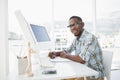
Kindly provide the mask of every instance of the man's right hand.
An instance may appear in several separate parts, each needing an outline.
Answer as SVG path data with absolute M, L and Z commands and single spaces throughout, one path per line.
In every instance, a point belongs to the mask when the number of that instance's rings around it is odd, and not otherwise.
M 54 59 L 56 56 L 56 52 L 49 52 L 48 57 L 51 57 L 49 58 Z

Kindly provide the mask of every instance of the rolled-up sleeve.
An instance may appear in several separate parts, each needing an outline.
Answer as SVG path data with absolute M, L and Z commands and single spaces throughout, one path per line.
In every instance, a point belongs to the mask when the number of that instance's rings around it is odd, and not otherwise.
M 68 48 L 64 50 L 67 54 L 69 54 L 75 50 L 75 40 L 73 40 L 73 42 Z

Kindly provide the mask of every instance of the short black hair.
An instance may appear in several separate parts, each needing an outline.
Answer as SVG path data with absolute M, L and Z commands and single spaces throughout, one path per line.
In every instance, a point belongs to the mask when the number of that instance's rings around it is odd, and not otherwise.
M 82 21 L 81 17 L 77 16 L 72 16 L 68 19 L 70 20 L 74 18 L 75 18 L 82 22 Z

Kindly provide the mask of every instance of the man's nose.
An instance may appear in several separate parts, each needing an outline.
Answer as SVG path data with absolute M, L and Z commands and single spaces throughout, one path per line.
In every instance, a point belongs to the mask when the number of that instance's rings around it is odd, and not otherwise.
M 72 26 L 71 29 L 75 29 L 75 26 Z

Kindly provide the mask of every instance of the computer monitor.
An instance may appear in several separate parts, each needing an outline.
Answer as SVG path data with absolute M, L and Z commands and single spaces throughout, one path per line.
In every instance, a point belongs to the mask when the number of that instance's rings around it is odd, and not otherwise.
M 34 24 L 30 24 L 32 32 L 35 42 L 37 42 L 40 50 L 44 50 L 48 49 L 46 50 L 50 49 L 51 45 L 51 41 L 47 31 L 45 27 L 43 26 L 36 25 Z
M 23 34 L 25 38 L 26 42 L 30 42 L 32 48 L 38 52 L 41 50 L 49 50 L 51 45 L 50 37 L 49 36 L 46 29 L 45 28 L 45 27 L 37 25 L 31 24 L 28 23 L 22 14 L 21 11 L 17 10 L 16 12 L 15 10 L 15 14 L 18 21 L 20 25 L 23 32 Z

